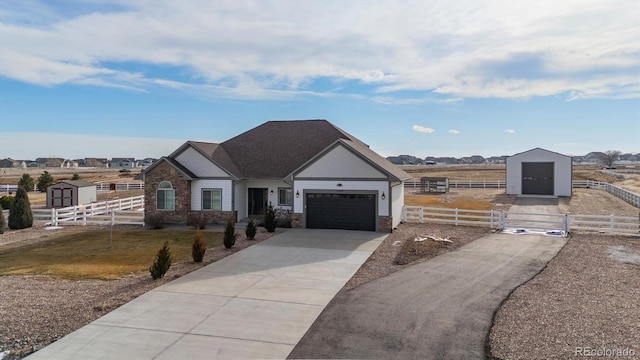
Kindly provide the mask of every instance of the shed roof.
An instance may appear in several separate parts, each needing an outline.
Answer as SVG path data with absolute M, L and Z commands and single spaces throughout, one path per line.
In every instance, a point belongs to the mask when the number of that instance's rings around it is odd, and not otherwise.
M 83 187 L 88 187 L 95 186 L 97 185 L 93 183 L 85 180 L 64 180 L 66 181 L 61 181 L 57 183 L 52 185 L 52 186 L 64 183 L 64 184 L 68 184 L 78 188 Z

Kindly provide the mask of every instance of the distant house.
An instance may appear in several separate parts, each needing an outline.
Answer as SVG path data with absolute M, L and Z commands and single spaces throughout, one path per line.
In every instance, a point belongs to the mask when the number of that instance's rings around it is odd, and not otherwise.
M 37 167 L 42 168 L 61 168 L 65 160 L 66 159 L 60 158 L 37 158 L 36 161 Z
M 506 160 L 508 156 L 504 155 L 502 156 L 493 156 L 487 159 L 487 163 L 494 164 L 502 164 L 506 163 Z
M 389 232 L 400 224 L 404 202 L 404 181 L 412 177 L 374 152 L 364 143 L 325 120 L 302 120 L 298 121 L 270 121 L 222 143 L 211 143 L 188 141 L 168 156 L 160 159 L 138 176 L 145 181 L 145 217 L 160 216 L 167 222 L 184 224 L 191 215 L 205 216 L 209 222 L 223 223 L 230 218 L 240 219 L 262 215 L 270 204 L 291 216 L 291 227 L 342 229 Z
M 47 196 L 46 205 L 47 203 L 47 208 L 56 208 L 74 206 L 88 204 L 97 200 L 97 186 L 90 182 L 83 180 L 72 180 L 59 182 L 48 187 L 46 192 Z
M 137 166 L 137 165 L 134 158 L 112 158 L 110 163 L 110 167 L 113 168 L 132 168 Z
M 145 168 L 152 165 L 158 159 L 150 158 L 146 158 L 142 160 L 138 160 L 137 162 L 139 165 L 140 166 Z
M 449 165 L 452 164 L 456 164 L 458 163 L 458 159 L 453 157 L 437 157 L 439 158 L 435 158 L 436 163 L 439 164 Z
M 516 195 L 568 196 L 572 196 L 572 161 L 570 156 L 565 155 L 539 148 L 535 148 L 524 152 L 513 155 L 507 158 L 506 165 L 506 193 Z
M 0 161 L 0 168 L 25 168 L 26 166 L 26 162 L 22 160 L 15 160 L 10 158 L 6 158 L 1 160 Z
M 86 158 L 85 157 L 83 166 L 87 167 L 102 168 L 108 167 L 109 163 L 108 159 L 106 158 Z

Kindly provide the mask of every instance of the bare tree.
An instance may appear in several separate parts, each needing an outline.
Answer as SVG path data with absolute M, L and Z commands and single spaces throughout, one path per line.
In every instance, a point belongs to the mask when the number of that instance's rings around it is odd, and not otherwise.
M 614 162 L 618 159 L 621 154 L 621 151 L 615 150 L 606 150 L 602 156 L 601 154 L 600 160 L 601 164 L 606 167 L 609 168 L 613 167 Z

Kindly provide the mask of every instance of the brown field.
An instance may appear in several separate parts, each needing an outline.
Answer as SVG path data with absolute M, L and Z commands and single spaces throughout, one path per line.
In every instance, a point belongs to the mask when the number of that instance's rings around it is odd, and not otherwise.
M 26 169 L 0 169 L 0 184 L 17 184 L 22 174 L 27 173 L 35 180 L 46 170 L 52 175 L 55 181 L 70 180 L 74 174 L 78 174 L 81 179 L 97 183 L 101 182 L 126 183 L 141 182 L 133 178 L 139 173 L 140 169 L 132 169 L 132 172 L 128 174 L 120 174 L 118 168 L 107 168 L 103 169 L 93 168 L 48 168 L 44 169 L 36 168 L 28 168 Z

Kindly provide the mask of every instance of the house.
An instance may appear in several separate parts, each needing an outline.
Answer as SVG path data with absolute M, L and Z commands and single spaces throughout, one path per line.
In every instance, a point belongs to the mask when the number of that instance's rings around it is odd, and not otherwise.
M 22 160 L 15 160 L 10 158 L 0 159 L 0 168 L 26 168 L 26 162 Z
M 134 159 L 135 158 L 112 158 L 110 163 L 110 167 L 113 168 L 129 168 L 136 167 L 137 165 Z
M 37 158 L 35 162 L 37 167 L 42 168 L 61 168 L 65 160 L 66 159 L 60 158 Z
M 47 199 L 46 200 L 47 208 L 56 208 L 74 206 L 88 204 L 97 200 L 97 186 L 90 182 L 83 180 L 71 180 L 67 181 L 63 181 L 49 186 L 46 192 Z
M 506 193 L 516 195 L 568 196 L 572 196 L 572 157 L 539 148 L 535 148 L 530 150 L 510 156 L 506 161 Z
M 270 121 L 219 144 L 193 141 L 188 141 L 168 156 L 160 158 L 137 177 L 145 181 L 145 216 L 162 216 L 164 221 L 172 223 L 184 223 L 191 214 L 205 215 L 209 222 L 221 223 L 232 217 L 238 219 L 263 214 L 269 204 L 291 214 L 291 227 L 352 229 L 389 232 L 400 223 L 404 199 L 404 181 L 412 177 L 374 152 L 364 143 L 325 120 L 297 120 L 293 121 Z
M 109 162 L 106 158 L 85 158 L 84 161 L 83 166 L 87 167 L 104 168 L 108 166 Z

